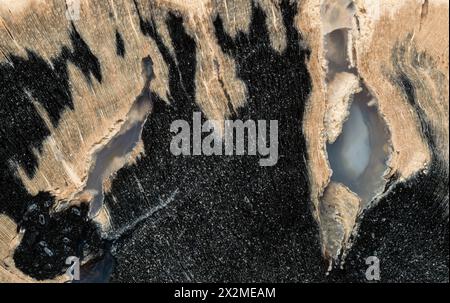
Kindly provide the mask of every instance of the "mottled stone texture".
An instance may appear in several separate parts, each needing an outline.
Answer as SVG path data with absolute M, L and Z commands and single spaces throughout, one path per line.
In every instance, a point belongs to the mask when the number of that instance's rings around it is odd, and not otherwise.
M 170 16 L 168 23 L 176 57 L 169 60 L 171 106 L 157 100 L 154 113 L 145 126 L 143 136 L 144 144 L 149 155 L 138 161 L 136 165 L 122 170 L 114 180 L 111 193 L 107 198 L 107 204 L 111 211 L 114 229 L 120 229 L 169 199 L 168 205 L 141 222 L 123 238 L 119 240 L 113 253 L 117 260 L 116 269 L 111 278 L 116 281 L 320 281 L 324 274 L 317 227 L 310 210 L 306 170 L 304 140 L 300 128 L 303 108 L 311 87 L 305 64 L 308 52 L 299 45 L 301 37 L 292 24 L 296 6 L 285 3 L 282 7 L 288 40 L 287 49 L 281 54 L 272 49 L 265 24 L 265 14 L 254 5 L 249 34 L 239 34 L 234 40 L 225 33 L 219 16 L 215 22 L 216 35 L 223 50 L 236 60 L 238 75 L 248 87 L 248 103 L 233 117 L 245 120 L 250 119 L 279 120 L 279 161 L 275 167 L 260 167 L 257 156 L 232 157 L 210 156 L 175 157 L 168 149 L 172 135 L 169 131 L 171 122 L 177 119 L 192 120 L 192 112 L 199 110 L 193 99 L 194 93 L 193 76 L 196 56 L 194 42 L 184 31 L 181 18 Z
M 210 100 L 197 100 L 196 79 L 200 59 L 216 57 L 198 55 L 199 46 L 192 32 L 200 28 L 188 23 L 183 13 L 191 8 L 180 1 L 153 1 L 120 1 L 114 9 L 104 4 L 92 4 L 99 16 L 95 35 L 88 29 L 94 22 L 68 24 L 65 34 L 69 40 L 47 53 L 40 43 L 39 50 L 26 50 L 27 56 L 14 54 L 13 39 L 0 43 L 0 211 L 15 222 L 20 243 L 9 252 L 16 268 L 31 278 L 39 280 L 56 278 L 64 274 L 66 257 L 74 255 L 91 262 L 83 268 L 87 281 L 107 280 L 124 282 L 365 282 L 366 257 L 377 256 L 380 260 L 382 281 L 449 281 L 448 159 L 442 149 L 445 144 L 436 141 L 436 123 L 421 106 L 427 99 L 427 81 L 436 82 L 449 77 L 433 71 L 433 60 L 401 60 L 406 57 L 401 40 L 396 48 L 386 50 L 393 69 L 386 69 L 386 76 L 412 109 L 432 156 L 427 169 L 412 173 L 405 180 L 393 173 L 381 197 L 356 220 L 357 231 L 351 237 L 342 268 L 335 268 L 327 275 L 328 265 L 322 253 L 319 226 L 312 197 L 319 188 L 311 176 L 315 157 L 307 148 L 304 125 L 307 114 L 312 115 L 311 102 L 324 101 L 312 97 L 320 73 L 307 65 L 318 58 L 317 46 L 306 40 L 297 23 L 305 13 L 297 1 L 274 1 L 274 15 L 268 17 L 270 2 L 241 0 L 241 6 L 249 10 L 236 12 L 250 17 L 230 30 L 231 19 L 224 20 L 224 10 L 210 16 L 214 31 L 205 36 L 220 47 L 214 49 L 217 57 L 234 67 L 225 66 L 228 72 L 236 70 L 235 83 L 245 84 L 245 103 L 227 101 L 226 111 L 231 119 L 278 120 L 279 132 L 278 163 L 271 167 L 259 166 L 259 156 L 173 156 L 169 149 L 171 138 L 170 125 L 174 120 L 183 119 L 191 123 L 193 112 L 200 111 Z M 150 56 L 156 75 L 151 87 L 153 110 L 143 128 L 141 145 L 146 153 L 118 171 L 109 184 L 104 203 L 108 210 L 110 225 L 106 228 L 88 218 L 89 205 L 63 201 L 77 187 L 54 175 L 46 179 L 45 172 L 64 164 L 58 157 L 43 149 L 49 137 L 58 138 L 60 128 L 79 127 L 80 137 L 90 136 L 86 142 L 104 142 L 105 133 L 95 127 L 107 125 L 113 130 L 122 121 L 118 112 L 126 113 L 137 94 L 130 97 L 130 87 L 142 89 L 140 66 L 142 58 Z M 65 126 L 64 114 L 77 114 L 79 119 L 87 114 L 82 102 L 92 102 L 92 114 L 87 123 Z M 69 159 L 77 165 L 89 167 L 91 146 L 84 146 L 68 151 L 83 154 Z M 108 48 L 95 44 L 92 37 L 100 34 L 106 23 L 110 34 Z M 109 104 L 108 93 L 119 86 L 126 101 Z M 18 175 L 17 166 L 22 167 L 29 181 Z M 0 27 L 1 38 L 12 34 L 6 28 Z M 95 98 L 101 98 L 105 107 L 99 108 Z M 215 81 L 226 81 L 219 71 Z M 203 1 L 198 4 L 213 5 L 215 1 Z M 223 96 L 230 97 L 223 85 Z M 32 195 L 30 188 L 41 189 Z M 100 125 L 93 117 L 104 119 Z M 165 14 L 154 15 L 161 8 Z M 318 131 L 313 133 L 318 137 L 324 135 Z M 431 76 L 421 74 L 425 69 Z

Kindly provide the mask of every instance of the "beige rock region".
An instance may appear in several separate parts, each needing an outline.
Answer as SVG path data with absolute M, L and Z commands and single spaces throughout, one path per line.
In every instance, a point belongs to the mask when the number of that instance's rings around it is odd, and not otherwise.
M 352 192 L 343 184 L 334 182 L 330 182 L 325 191 L 324 195 L 321 200 L 320 208 L 321 228 L 322 250 L 326 259 L 336 259 L 344 251 L 349 240 L 355 224 L 357 215 L 360 210 L 360 200 L 358 196 Z
M 223 18 L 226 31 L 234 36 L 240 31 L 247 32 L 251 16 L 251 1 L 214 1 L 142 0 L 92 1 L 20 0 L 20 1 L 0 1 L 0 62 L 8 62 L 10 54 L 26 58 L 28 50 L 36 53 L 48 62 L 59 55 L 63 46 L 73 49 L 70 39 L 71 30 L 76 29 L 97 59 L 101 67 L 102 79 L 101 84 L 95 79 L 88 84 L 80 70 L 69 63 L 68 69 L 74 109 L 64 111 L 57 127 L 53 126 L 45 109 L 37 102 L 32 101 L 51 134 L 44 142 L 41 151 L 34 151 L 38 159 L 38 166 L 33 177 L 29 177 L 21 166 L 16 163 L 11 163 L 27 190 L 33 195 L 41 191 L 49 191 L 61 202 L 79 203 L 79 196 L 85 185 L 95 152 L 110 141 L 119 131 L 132 104 L 142 89 L 141 60 L 148 55 L 152 59 L 155 76 L 150 85 L 150 89 L 166 102 L 170 102 L 170 94 L 168 90 L 168 69 L 154 40 L 141 33 L 138 12 L 147 20 L 153 20 L 166 47 L 173 52 L 172 42 L 165 21 L 169 12 L 182 16 L 187 33 L 194 38 L 199 49 L 197 53 L 196 82 L 197 102 L 208 118 L 221 122 L 230 114 L 228 104 L 232 104 L 232 110 L 236 110 L 245 103 L 246 87 L 236 77 L 234 60 L 223 54 L 214 36 L 213 21 L 218 14 Z M 261 0 L 257 3 L 266 11 L 272 46 L 281 52 L 286 44 L 278 1 Z M 123 58 L 116 55 L 116 31 L 120 33 L 126 45 L 126 54 Z M 135 157 L 145 153 L 141 142 L 132 153 Z M 98 220 L 108 226 L 103 215 L 108 210 L 103 210 Z M 106 191 L 110 180 L 105 180 Z M 78 5 L 72 13 L 72 5 Z
M 329 217 L 321 218 L 321 203 L 332 174 L 327 158 L 326 147 L 327 138 L 338 136 L 335 125 L 331 126 L 329 117 L 334 115 L 336 122 L 336 112 L 329 114 L 328 109 L 335 109 L 330 103 L 329 89 L 333 83 L 327 84 L 326 78 L 328 63 L 325 57 L 324 35 L 338 28 L 350 29 L 348 55 L 352 67 L 356 68 L 359 76 L 375 99 L 380 114 L 388 126 L 391 152 L 385 176 L 386 180 L 394 176 L 400 181 L 410 178 L 418 172 L 427 170 L 431 160 L 431 151 L 422 131 L 417 109 L 410 103 L 404 89 L 397 79 L 401 75 L 408 77 L 414 88 L 420 110 L 424 112 L 427 120 L 433 125 L 434 139 L 437 143 L 436 152 L 447 162 L 447 167 L 440 168 L 448 173 L 448 108 L 449 100 L 448 95 L 449 25 L 448 1 L 416 0 L 395 1 L 391 0 L 371 1 L 365 0 L 345 1 L 337 0 L 315 1 L 300 1 L 296 24 L 305 36 L 311 49 L 311 57 L 308 63 L 312 79 L 313 90 L 305 112 L 305 118 L 303 126 L 308 148 L 311 197 L 317 220 L 322 227 L 322 220 L 328 221 Z M 343 4 L 347 6 L 354 15 L 351 24 L 344 14 Z M 340 119 L 345 119 L 346 111 L 340 111 L 345 114 Z M 341 203 L 345 204 L 347 200 L 343 197 Z
M 357 206 L 358 198 L 341 185 L 330 183 L 331 172 L 326 153 L 326 141 L 338 138 L 348 107 L 348 92 L 356 89 L 354 77 L 348 76 L 350 85 L 337 97 L 326 81 L 327 62 L 324 58 L 323 36 L 340 26 L 350 29 L 348 54 L 359 75 L 377 101 L 380 113 L 388 126 L 392 151 L 386 178 L 398 176 L 399 180 L 404 180 L 427 168 L 431 160 L 430 148 L 424 139 L 416 109 L 409 103 L 404 91 L 394 79 L 401 74 L 409 78 L 415 89 L 419 105 L 434 129 L 436 148 L 448 165 L 449 158 L 448 89 L 448 36 L 448 1 L 442 0 L 305 0 L 298 2 L 297 25 L 311 51 L 308 64 L 313 87 L 305 112 L 302 128 L 307 141 L 311 199 L 315 217 L 320 226 L 325 258 L 333 258 L 345 248 L 361 210 Z M 35 101 L 36 108 L 52 133 L 44 142 L 41 152 L 36 151 L 39 162 L 36 173 L 31 179 L 20 166 L 15 167 L 18 175 L 29 192 L 49 191 L 62 201 L 71 201 L 84 187 L 94 153 L 118 133 L 133 102 L 142 90 L 141 59 L 149 55 L 153 60 L 155 76 L 149 88 L 162 99 L 170 103 L 168 87 L 169 71 L 155 42 L 141 33 L 137 9 L 132 1 L 120 0 L 96 1 L 80 0 L 80 20 L 67 20 L 65 1 L 47 0 L 0 0 L 0 62 L 8 62 L 8 54 L 26 57 L 26 50 L 32 50 L 48 61 L 59 54 L 62 46 L 72 47 L 69 34 L 72 23 L 101 63 L 103 79 L 101 84 L 94 79 L 91 85 L 87 83 L 79 70 L 69 63 L 69 77 L 75 109 L 63 112 L 58 128 L 53 126 L 45 110 Z M 198 49 L 195 79 L 196 89 L 196 101 L 208 118 L 221 122 L 231 114 L 228 103 L 234 111 L 245 105 L 247 89 L 242 81 L 236 77 L 236 65 L 233 59 L 222 52 L 214 36 L 213 21 L 217 15 L 221 16 L 226 31 L 234 38 L 239 32 L 247 32 L 251 18 L 251 0 L 213 0 L 191 1 L 169 0 L 138 0 L 136 5 L 144 18 L 153 19 L 166 47 L 173 52 L 172 42 L 164 19 L 169 12 L 182 16 L 187 33 L 195 40 Z M 13 222 L 4 215 L 0 215 L 0 281 L 33 281 L 14 268 L 10 256 L 20 237 Z M 282 53 L 286 45 L 285 31 L 278 0 L 256 0 L 266 14 L 271 46 Z M 330 17 L 343 6 L 351 5 L 355 16 L 349 19 L 341 13 L 331 22 L 323 22 L 320 14 L 328 4 Z M 116 55 L 115 40 L 116 29 L 122 34 L 127 50 L 125 59 Z M 344 210 L 338 220 L 325 209 L 330 205 L 335 209 Z M 135 149 L 132 160 L 146 152 L 141 142 Z M 107 227 L 108 210 L 102 210 L 100 221 Z M 330 231 L 340 228 L 344 231 L 339 235 Z M 107 190 L 110 179 L 105 182 Z M 333 104 L 329 100 L 341 102 Z

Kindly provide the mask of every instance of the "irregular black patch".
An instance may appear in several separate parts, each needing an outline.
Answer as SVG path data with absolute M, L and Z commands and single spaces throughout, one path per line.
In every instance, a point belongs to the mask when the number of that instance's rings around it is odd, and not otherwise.
M 296 5 L 284 1 L 282 7 L 288 42 L 287 49 L 281 54 L 271 48 L 263 11 L 254 5 L 249 35 L 241 34 L 234 40 L 224 32 L 219 18 L 215 21 L 217 37 L 224 51 L 232 56 L 236 62 L 238 75 L 245 83 L 248 89 L 247 104 L 233 117 L 245 120 L 250 119 L 279 120 L 279 161 L 275 167 L 260 167 L 257 156 L 174 156 L 168 151 L 173 134 L 169 130 L 172 122 L 180 118 L 192 123 L 192 113 L 200 110 L 195 102 L 195 86 L 196 48 L 194 40 L 186 34 L 181 18 L 171 14 L 167 22 L 176 57 L 172 58 L 152 24 L 141 17 L 141 31 L 155 41 L 169 69 L 170 106 L 153 94 L 155 108 L 145 125 L 142 135 L 147 155 L 135 165 L 121 169 L 114 180 L 111 193 L 104 198 L 113 219 L 112 237 L 123 235 L 115 244 L 116 267 L 112 277 L 113 281 L 318 281 L 324 274 L 316 223 L 311 215 L 307 175 L 305 141 L 301 131 L 303 109 L 311 89 L 311 83 L 305 63 L 308 52 L 299 47 L 299 36 L 293 25 Z
M 71 62 L 81 70 L 89 83 L 91 83 L 91 74 L 101 83 L 102 77 L 99 61 L 93 54 L 73 25 L 70 34 L 73 51 L 65 46 L 62 47 L 60 55 L 48 62 L 31 50 L 27 50 L 27 59 L 11 54 L 9 56 L 9 62 L 0 64 L 0 98 L 1 140 L 8 143 L 2 149 L 1 158 L 7 161 L 11 159 L 22 165 L 26 170 L 30 177 L 33 175 L 36 164 L 36 158 L 32 150 L 41 148 L 41 141 L 50 134 L 42 119 L 38 114 L 32 101 L 39 103 L 47 112 L 54 127 L 58 124 L 61 114 L 65 108 L 73 109 L 73 103 L 68 75 L 67 63 Z
M 436 148 L 434 136 L 427 117 L 425 113 L 417 101 L 416 90 L 411 80 L 402 70 L 398 70 L 396 77 L 393 78 L 393 83 L 397 85 L 402 91 L 408 102 L 415 110 L 418 116 L 421 128 L 421 132 L 427 139 L 430 149 L 434 149 Z
M 90 84 L 92 74 L 100 83 L 102 79 L 100 63 L 72 24 L 70 35 L 73 51 L 62 45 L 60 55 L 47 61 L 31 50 L 27 50 L 27 57 L 23 58 L 12 54 L 8 55 L 8 62 L 0 63 L 0 139 L 3 143 L 0 148 L 0 186 L 2 190 L 0 194 L 0 213 L 5 213 L 15 220 L 19 220 L 21 216 L 20 209 L 17 205 L 21 205 L 23 200 L 29 198 L 21 183 L 15 178 L 11 163 L 19 164 L 31 178 L 34 174 L 37 160 L 34 150 L 39 152 L 43 141 L 51 133 L 35 108 L 33 101 L 40 105 L 46 110 L 53 126 L 57 127 L 61 114 L 66 108 L 73 109 L 73 104 L 67 67 L 67 63 L 71 62 L 81 70 Z
M 72 256 L 77 256 L 82 260 L 84 256 L 99 254 L 102 243 L 97 228 L 92 222 L 87 219 L 88 206 L 83 204 L 79 207 L 72 207 L 59 213 L 52 213 L 51 208 L 54 202 L 54 198 L 47 193 L 41 193 L 25 203 L 26 209 L 23 215 L 23 219 L 19 224 L 19 228 L 25 230 L 23 238 L 19 246 L 14 253 L 15 266 L 28 275 L 39 280 L 52 278 L 63 273 L 68 266 L 65 263 L 67 257 Z
M 0 213 L 7 215 L 25 229 L 24 242 L 19 247 L 14 256 L 18 268 L 38 279 L 51 278 L 60 273 L 66 265 L 64 265 L 65 257 L 75 253 L 85 236 L 90 245 L 98 244 L 92 223 L 86 223 L 85 207 L 79 208 L 80 216 L 73 216 L 72 211 L 76 212 L 76 209 L 53 215 L 49 211 L 54 199 L 44 192 L 32 198 L 15 174 L 15 164 L 22 166 L 30 178 L 34 175 L 37 162 L 35 151 L 40 152 L 43 140 L 51 134 L 37 110 L 33 102 L 41 105 L 46 111 L 53 126 L 57 128 L 62 112 L 66 109 L 73 109 L 73 103 L 67 65 L 69 61 L 82 71 L 88 83 L 92 83 L 92 75 L 97 81 L 102 82 L 101 68 L 98 60 L 73 25 L 69 33 L 73 50 L 63 45 L 59 55 L 47 61 L 31 50 L 27 50 L 27 57 L 22 57 L 12 54 L 7 55 L 9 61 L 0 63 L 0 139 L 2 143 L 0 147 Z M 53 257 L 42 255 L 43 248 L 37 244 L 44 240 L 53 253 Z M 66 236 L 71 242 L 67 245 L 60 241 Z M 31 212 L 27 206 L 36 205 Z M 46 223 L 41 226 L 42 215 Z
M 429 120 L 426 113 L 419 102 L 431 102 L 431 100 L 418 100 L 417 92 L 422 92 L 422 98 L 433 98 L 432 89 L 426 86 L 427 81 L 424 78 L 423 73 L 427 73 L 435 82 L 435 87 L 440 90 L 438 94 L 445 94 L 444 83 L 445 76 L 437 69 L 432 59 L 424 52 L 419 51 L 413 41 L 413 34 L 408 34 L 404 40 L 396 43 L 391 52 L 391 59 L 394 69 L 393 74 L 387 74 L 391 82 L 399 88 L 408 102 L 416 112 L 420 122 L 421 132 L 428 142 L 429 146 L 433 153 L 438 157 L 440 152 L 436 150 L 437 145 L 435 141 L 436 133 Z M 439 102 L 445 102 L 443 99 Z
M 123 39 L 121 34 L 116 30 L 116 54 L 124 59 L 126 51 L 125 48 L 125 43 Z
M 66 59 L 71 62 L 81 70 L 89 84 L 92 82 L 92 74 L 98 82 L 102 83 L 102 78 L 101 67 L 98 59 L 91 51 L 89 47 L 78 32 L 72 22 L 72 29 L 70 33 L 71 42 L 72 42 L 73 51 L 69 53 L 68 50 L 63 48 L 62 57 Z
M 399 85 L 403 90 L 405 95 L 406 95 L 408 101 L 412 106 L 416 106 L 416 96 L 414 87 L 411 82 L 409 78 L 404 74 L 400 74 L 397 81 Z

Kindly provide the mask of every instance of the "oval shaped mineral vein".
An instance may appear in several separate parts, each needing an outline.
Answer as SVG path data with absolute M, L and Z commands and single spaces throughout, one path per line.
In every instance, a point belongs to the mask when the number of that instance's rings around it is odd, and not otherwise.
M 371 149 L 369 139 L 369 130 L 367 125 L 364 120 L 362 112 L 358 102 L 353 102 L 351 106 L 348 120 L 344 123 L 342 132 L 335 143 L 329 146 L 329 159 L 331 167 L 333 170 L 333 176 L 345 184 L 351 184 L 361 175 L 368 166 L 371 153 Z

